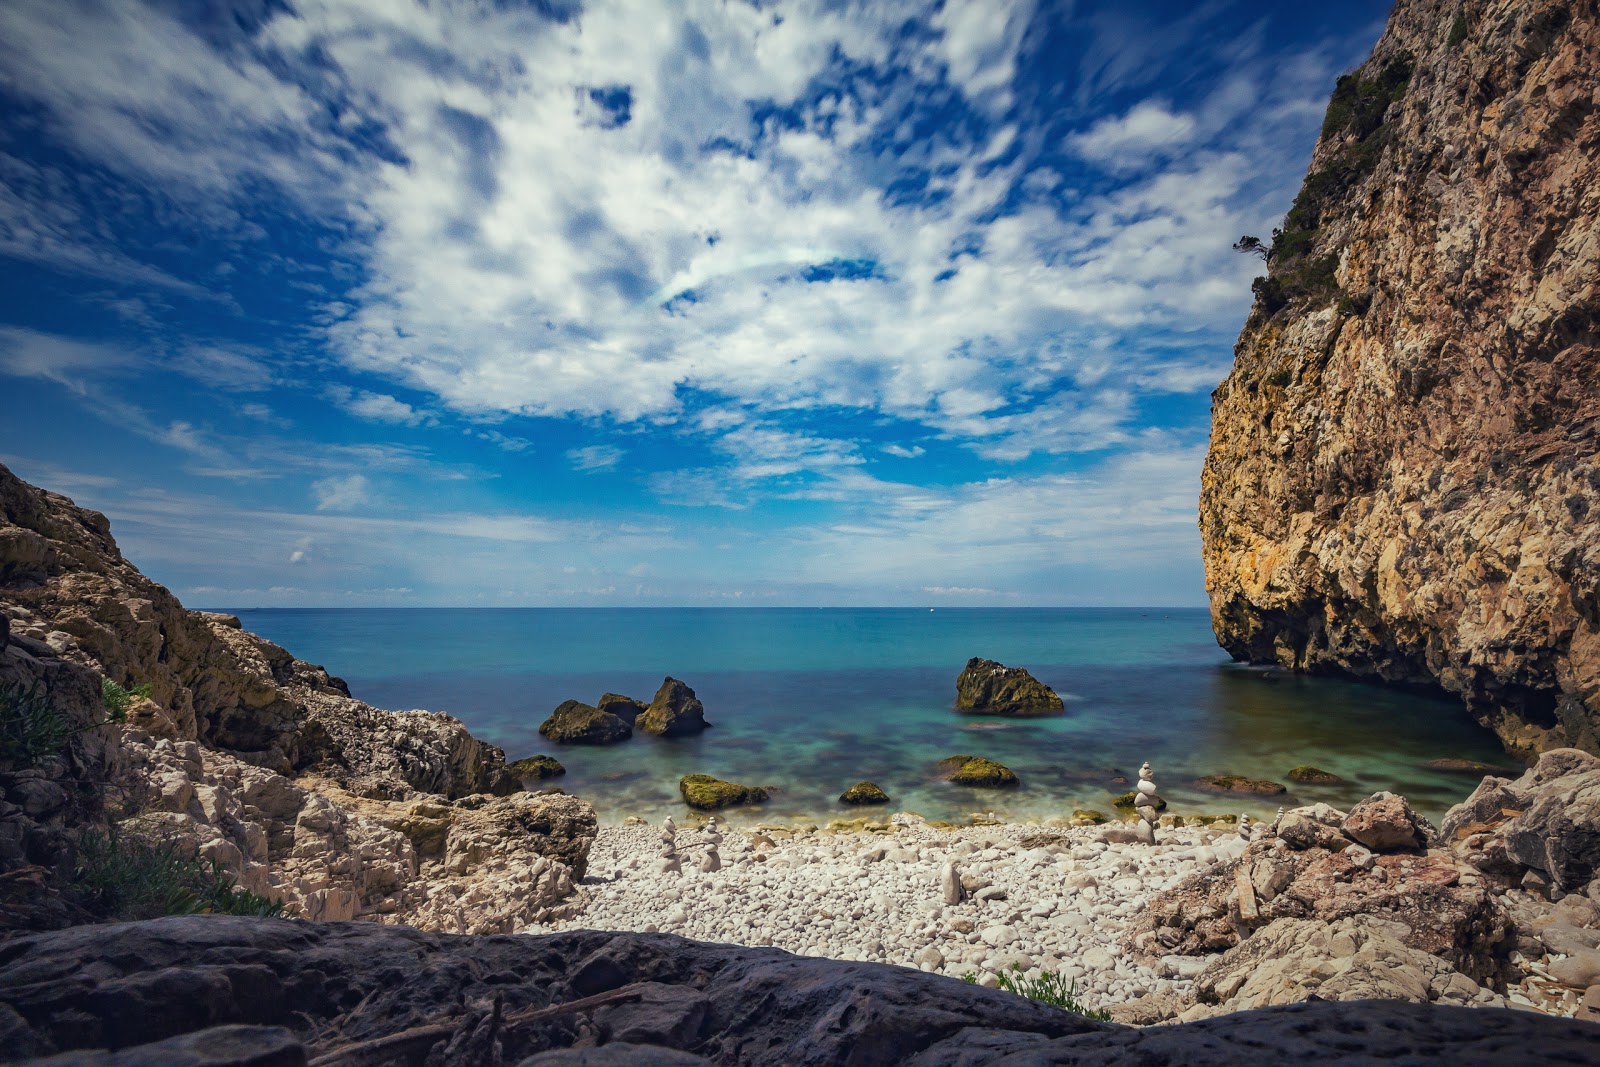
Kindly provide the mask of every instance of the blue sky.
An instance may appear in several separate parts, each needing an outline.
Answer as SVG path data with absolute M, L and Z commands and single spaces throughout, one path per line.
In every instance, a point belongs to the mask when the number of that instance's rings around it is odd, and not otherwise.
M 1381 30 L 1387 3 L 765 2 L 725 0 L 411 4 L 398 0 L 209 3 L 10 0 L 0 17 L 0 463 L 109 515 L 126 555 L 192 605 L 1204 604 L 1195 517 L 1211 390 L 1226 373 L 1257 263 L 1228 245 L 1277 223 L 1297 190 L 1334 77 L 1362 60 Z

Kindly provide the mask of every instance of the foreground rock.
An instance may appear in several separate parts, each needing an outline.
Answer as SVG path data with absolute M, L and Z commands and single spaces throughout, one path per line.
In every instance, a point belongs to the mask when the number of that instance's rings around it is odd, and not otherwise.
M 1238 343 L 1232 372 L 1213 395 L 1211 444 L 1202 479 L 1200 523 L 1214 628 L 1221 643 L 1236 659 L 1453 692 L 1518 755 L 1567 745 L 1600 752 L 1600 614 L 1594 608 L 1600 564 L 1600 346 L 1594 326 L 1600 299 L 1599 114 L 1592 93 L 1600 74 L 1600 15 L 1594 5 L 1561 0 L 1493 0 L 1452 7 L 1425 0 L 1401 0 L 1367 63 L 1339 83 L 1304 185 L 1286 220 Z
M 998 762 L 986 758 L 967 755 L 955 755 L 942 760 L 935 766 L 935 778 L 960 785 L 983 788 L 1011 787 L 1020 784 L 1018 776 L 1008 768 Z
M 242 1053 L 227 1063 L 300 1062 L 245 1058 L 282 1049 L 315 1056 L 410 1030 L 415 1036 L 388 1047 L 390 1056 L 449 1067 L 535 1058 L 534 1063 L 916 1064 L 1177 1063 L 1221 1066 L 1261 1057 L 1387 1060 L 1422 1050 L 1453 1063 L 1583 1063 L 1600 1037 L 1600 1026 L 1490 1009 L 1473 1012 L 1395 1003 L 1311 1004 L 1144 1031 L 1095 1022 L 1005 993 L 903 968 L 797 957 L 778 950 L 707 944 L 664 935 L 577 932 L 534 937 L 458 938 L 366 924 L 323 925 L 213 917 L 191 917 L 37 935 L 15 943 L 0 965 L 6 1051 L 23 1057 L 71 1049 L 121 1047 L 126 1062 L 176 1063 L 179 1048 L 230 1048 Z M 587 1049 L 590 1059 L 565 1059 L 557 1049 Z M 497 1002 L 500 1025 L 486 1025 Z
M 564 775 L 566 768 L 557 760 L 547 755 L 540 754 L 521 759 L 507 765 L 507 771 L 521 779 L 543 780 Z
M 637 717 L 636 726 L 642 731 L 664 737 L 689 736 L 703 731 L 709 726 L 704 717 L 704 708 L 693 689 L 677 679 L 669 677 L 662 682 L 650 705 Z
M 957 694 L 955 705 L 957 710 L 976 714 L 993 715 L 1040 715 L 1063 711 L 1063 700 L 1049 687 L 1039 682 L 1024 668 L 1007 666 L 991 660 L 974 657 L 967 662 L 956 683 Z
M 576 700 L 568 700 L 561 703 L 539 727 L 539 733 L 551 741 L 564 744 L 603 745 L 616 744 L 631 737 L 634 729 L 633 724 L 608 711 L 604 711 Z
M 1546 752 L 1533 767 L 1515 781 L 1487 776 L 1468 799 L 1451 810 L 1442 824 L 1440 837 L 1458 849 L 1473 867 L 1506 884 L 1522 884 L 1532 875 L 1533 885 L 1566 893 L 1579 892 L 1600 874 L 1600 759 L 1581 751 L 1568 749 Z
M 0 928 L 32 928 L 80 920 L 62 897 L 77 834 L 117 816 L 125 836 L 158 838 L 223 868 L 243 887 L 313 920 L 375 916 L 456 930 L 509 930 L 560 912 L 579 877 L 594 830 L 593 812 L 581 800 L 525 795 L 500 750 L 477 740 L 448 714 L 382 711 L 351 698 L 344 683 L 244 629 L 232 615 L 190 611 L 121 557 L 104 517 L 22 482 L 0 466 L 0 616 L 6 619 L 0 654 L 0 692 L 33 693 L 67 732 L 44 751 L 0 751 L 0 877 L 0 893 L 28 885 L 24 906 L 0 908 Z M 101 678 L 126 688 L 126 722 L 111 723 Z M 115 797 L 122 811 L 107 813 L 106 797 Z

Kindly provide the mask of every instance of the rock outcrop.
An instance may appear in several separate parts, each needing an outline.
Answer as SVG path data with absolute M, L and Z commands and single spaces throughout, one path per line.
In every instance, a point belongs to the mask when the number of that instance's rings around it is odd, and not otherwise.
M 26 484 L 0 466 L 0 614 L 8 637 L 0 651 L 0 696 L 7 725 L 25 720 L 20 702 L 34 700 L 57 736 L 0 744 L 0 872 L 36 888 L 26 909 L 5 909 L 5 924 L 22 929 L 80 920 L 68 906 L 51 904 L 75 835 L 91 824 L 118 823 L 128 835 L 164 842 L 224 869 L 239 885 L 311 919 L 379 917 L 457 931 L 508 932 L 568 908 L 596 829 L 593 810 L 575 798 L 524 793 L 499 750 L 476 739 L 456 720 L 440 713 L 380 711 L 350 697 L 344 683 L 241 627 L 234 617 L 189 610 L 121 557 L 104 517 Z M 120 688 L 125 720 L 116 723 L 101 678 Z
M 1023 716 L 1052 714 L 1064 710 L 1063 700 L 1051 688 L 1038 681 L 1024 668 L 1007 666 L 991 660 L 974 657 L 969 660 L 957 679 L 955 709 L 974 714 Z
M 965 786 L 985 788 L 1012 787 L 1020 784 L 1020 779 L 1012 770 L 996 761 L 987 758 L 968 755 L 955 755 L 944 759 L 935 765 L 935 778 Z
M 639 714 L 635 724 L 639 730 L 663 737 L 678 737 L 700 733 L 709 726 L 704 717 L 704 708 L 693 689 L 675 678 L 667 677 L 659 688 L 650 705 Z
M 1442 839 L 1456 847 L 1473 867 L 1508 884 L 1522 884 L 1532 873 L 1535 882 L 1569 894 L 1581 891 L 1600 875 L 1600 759 L 1578 750 L 1555 750 L 1545 753 L 1531 769 L 1515 781 L 1487 776 L 1466 801 L 1450 810 L 1439 831 Z
M 450 1067 L 491 1063 L 837 1065 L 870 1063 L 943 1064 L 1186 1064 L 1214 1067 L 1261 1059 L 1385 1062 L 1423 1054 L 1460 1065 L 1587 1063 L 1600 1039 L 1600 1026 L 1520 1012 L 1370 1001 L 1302 1004 L 1143 1031 L 1094 1021 L 1020 997 L 901 967 L 794 956 L 781 950 L 707 944 L 666 935 L 577 932 L 531 937 L 452 937 L 372 924 L 316 924 L 195 916 L 34 935 L 11 943 L 0 962 L 0 1042 L 19 1057 L 107 1047 L 123 1049 L 115 1064 L 183 1063 L 183 1049 L 234 1049 L 235 1059 L 200 1060 L 211 1064 L 290 1063 L 387 1037 L 389 1057 Z
M 839 799 L 841 803 L 856 805 L 867 805 L 886 804 L 891 802 L 891 797 L 880 787 L 871 781 L 862 781 L 853 785 L 843 792 Z
M 727 782 L 705 774 L 691 774 L 680 779 L 679 787 L 681 795 L 687 805 L 698 810 L 717 810 L 728 807 L 766 802 L 769 798 L 768 789 Z
M 1600 100 L 1600 15 L 1593 4 L 1562 0 L 1399 0 L 1368 62 L 1338 83 L 1302 191 L 1278 232 L 1229 376 L 1213 394 L 1211 446 L 1203 474 L 1200 519 L 1213 621 L 1220 643 L 1237 659 L 1452 692 L 1519 756 L 1566 745 L 1600 753 Z
M 608 745 L 626 740 L 633 735 L 633 723 L 614 714 L 576 700 L 568 700 L 557 706 L 538 728 L 541 735 L 551 741 L 563 744 Z

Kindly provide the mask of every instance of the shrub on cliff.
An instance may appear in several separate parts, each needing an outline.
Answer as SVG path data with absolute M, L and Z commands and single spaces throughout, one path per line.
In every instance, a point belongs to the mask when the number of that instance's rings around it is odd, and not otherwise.
M 1106 1022 L 1113 1021 L 1110 1013 L 1103 1009 L 1089 1009 L 1077 999 L 1075 993 L 1075 980 L 1069 981 L 1052 972 L 1044 972 L 1034 979 L 1027 978 L 1019 965 L 1013 964 L 1010 970 L 998 974 L 999 988 L 1007 992 L 1069 1011 L 1089 1019 Z M 969 972 L 963 976 L 962 980 L 974 985 L 977 980 L 976 974 Z
M 187 854 L 176 842 L 151 839 L 110 828 L 85 831 L 78 840 L 78 859 L 71 876 L 69 894 L 87 911 L 102 919 L 128 921 L 171 915 L 206 913 L 268 917 L 285 916 L 285 905 L 240 888 L 221 866 Z
M 0 767 L 31 769 L 48 757 L 60 755 L 73 737 L 108 724 L 124 721 L 128 705 L 134 700 L 149 695 L 148 685 L 126 690 L 105 678 L 101 694 L 107 709 L 107 719 L 80 725 L 73 723 L 51 702 L 38 681 L 29 686 L 14 684 L 0 686 Z

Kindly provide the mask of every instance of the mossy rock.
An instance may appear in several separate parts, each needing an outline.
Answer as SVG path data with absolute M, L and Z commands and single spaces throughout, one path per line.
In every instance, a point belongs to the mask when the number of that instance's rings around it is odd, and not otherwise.
M 568 700 L 559 705 L 539 727 L 539 734 L 556 743 L 603 745 L 618 743 L 632 736 L 633 727 L 615 715 L 575 700 Z
M 704 717 L 704 708 L 693 689 L 684 683 L 670 676 L 665 678 L 649 706 L 638 715 L 634 725 L 640 730 L 663 737 L 677 737 L 698 734 L 709 726 Z
M 855 805 L 886 804 L 891 802 L 890 796 L 877 785 L 869 781 L 862 781 L 848 788 L 839 798 L 842 803 Z
M 1108 817 L 1100 811 L 1091 809 L 1073 809 L 1072 820 L 1075 825 L 1099 825 L 1108 821 Z
M 615 715 L 632 726 L 639 715 L 648 709 L 649 705 L 642 701 L 626 696 L 609 692 L 602 695 L 595 706 L 600 710 Z
M 957 695 L 955 704 L 956 710 L 974 714 L 1027 716 L 1058 713 L 1064 710 L 1063 700 L 1049 687 L 1038 681 L 1024 668 L 1006 666 L 995 661 L 974 657 L 967 662 L 956 683 Z
M 1521 775 L 1521 771 L 1478 761 L 1454 758 L 1446 758 L 1427 761 L 1420 765 L 1426 769 L 1480 775 L 1494 775 L 1506 777 L 1515 777 Z
M 507 764 L 507 771 L 520 779 L 534 779 L 541 780 L 566 774 L 566 768 L 551 756 L 539 754 Z
M 1287 772 L 1286 776 L 1290 781 L 1303 784 L 1335 785 L 1342 784 L 1347 784 L 1346 780 L 1335 774 L 1307 765 L 1302 765 L 1294 768 Z
M 765 803 L 769 798 L 768 790 L 760 787 L 752 787 L 720 780 L 705 774 L 694 774 L 681 777 L 679 785 L 680 793 L 688 806 L 700 810 L 713 810 L 740 805 Z
M 1287 788 L 1278 783 L 1235 775 L 1208 775 L 1196 779 L 1194 783 L 1196 787 L 1209 792 L 1220 793 L 1263 796 L 1278 795 L 1287 792 Z
M 1117 796 L 1112 802 L 1115 808 L 1128 812 L 1135 811 L 1137 807 L 1136 799 L 1138 795 L 1137 791 L 1130 791 Z M 1158 812 L 1166 810 L 1167 806 L 1166 801 L 1158 796 L 1155 807 Z
M 957 755 L 941 760 L 936 766 L 936 778 L 960 785 L 983 788 L 1013 787 L 1020 784 L 1019 778 L 1007 767 L 990 759 L 968 755 Z

